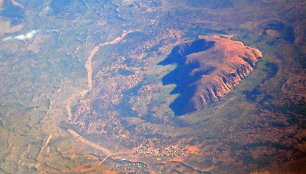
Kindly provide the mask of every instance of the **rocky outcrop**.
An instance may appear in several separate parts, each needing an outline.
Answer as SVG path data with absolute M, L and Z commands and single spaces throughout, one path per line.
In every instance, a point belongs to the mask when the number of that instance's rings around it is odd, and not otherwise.
M 170 94 L 180 94 L 178 98 L 169 106 L 175 113 L 175 115 L 180 115 L 202 109 L 206 105 L 217 101 L 227 94 L 252 71 L 258 59 L 262 57 L 262 53 L 257 49 L 245 46 L 242 42 L 231 40 L 231 36 L 223 36 L 215 35 L 213 36 L 201 36 L 196 40 L 192 42 L 183 44 L 176 46 L 164 61 L 160 62 L 160 65 L 166 65 L 176 63 L 177 65 L 176 69 L 164 76 L 162 80 L 164 85 L 171 84 L 176 84 L 176 86 Z

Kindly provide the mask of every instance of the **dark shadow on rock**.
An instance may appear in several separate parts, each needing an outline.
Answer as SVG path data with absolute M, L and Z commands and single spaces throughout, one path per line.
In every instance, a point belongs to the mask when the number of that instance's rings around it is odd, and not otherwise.
M 193 83 L 201 79 L 202 75 L 207 75 L 211 73 L 215 70 L 215 67 L 209 67 L 191 75 L 191 72 L 195 69 L 200 67 L 200 63 L 195 61 L 196 62 L 186 62 L 188 55 L 204 51 L 214 46 L 214 41 L 207 41 L 203 39 L 199 39 L 192 42 L 179 45 L 175 46 L 169 55 L 163 61 L 158 64 L 161 65 L 177 64 L 177 68 L 172 71 L 163 77 L 162 80 L 163 85 L 176 84 L 176 86 L 171 92 L 171 94 L 180 94 L 180 96 L 175 99 L 169 106 L 172 109 L 176 116 L 178 116 L 195 111 L 195 107 L 191 104 L 190 100 L 194 95 L 196 91 L 196 85 Z

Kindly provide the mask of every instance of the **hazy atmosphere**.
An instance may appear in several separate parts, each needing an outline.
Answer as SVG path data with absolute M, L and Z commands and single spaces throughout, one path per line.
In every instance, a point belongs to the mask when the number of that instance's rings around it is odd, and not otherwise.
M 249 174 L 292 174 L 306 173 L 306 44 L 306 2 L 301 0 L 90 0 L 0 0 L 0 174 L 67 173 L 114 173 L 216 174 L 244 173 Z

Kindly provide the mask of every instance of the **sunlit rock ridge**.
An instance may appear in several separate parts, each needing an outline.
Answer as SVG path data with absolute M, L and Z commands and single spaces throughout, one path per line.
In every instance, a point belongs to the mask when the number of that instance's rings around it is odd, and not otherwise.
M 169 107 L 174 111 L 175 115 L 181 115 L 202 109 L 209 104 L 218 101 L 227 94 L 244 79 L 253 69 L 257 61 L 262 57 L 262 53 L 257 49 L 246 46 L 241 42 L 232 40 L 232 36 L 222 35 L 215 35 L 211 36 L 199 36 L 195 41 L 181 44 L 174 47 L 172 51 L 165 60 L 159 63 L 161 65 L 177 64 L 177 68 L 162 78 L 163 85 L 176 84 L 176 87 L 171 92 L 171 94 L 180 94 Z

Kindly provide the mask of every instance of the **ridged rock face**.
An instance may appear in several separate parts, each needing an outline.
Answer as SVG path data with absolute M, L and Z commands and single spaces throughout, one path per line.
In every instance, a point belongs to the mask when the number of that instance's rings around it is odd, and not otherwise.
M 231 36 L 223 36 L 216 35 L 212 36 L 201 36 L 196 40 L 190 43 L 186 43 L 176 46 L 164 61 L 160 62 L 161 65 L 166 65 L 176 63 L 177 65 L 176 69 L 164 76 L 162 80 L 164 85 L 171 84 L 176 84 L 176 88 L 170 94 L 180 94 L 178 98 L 169 106 L 175 113 L 175 115 L 180 115 L 195 111 L 204 108 L 207 104 L 215 102 L 227 94 L 247 76 L 252 70 L 258 59 L 262 57 L 262 53 L 257 49 L 245 46 L 242 42 L 231 40 Z

